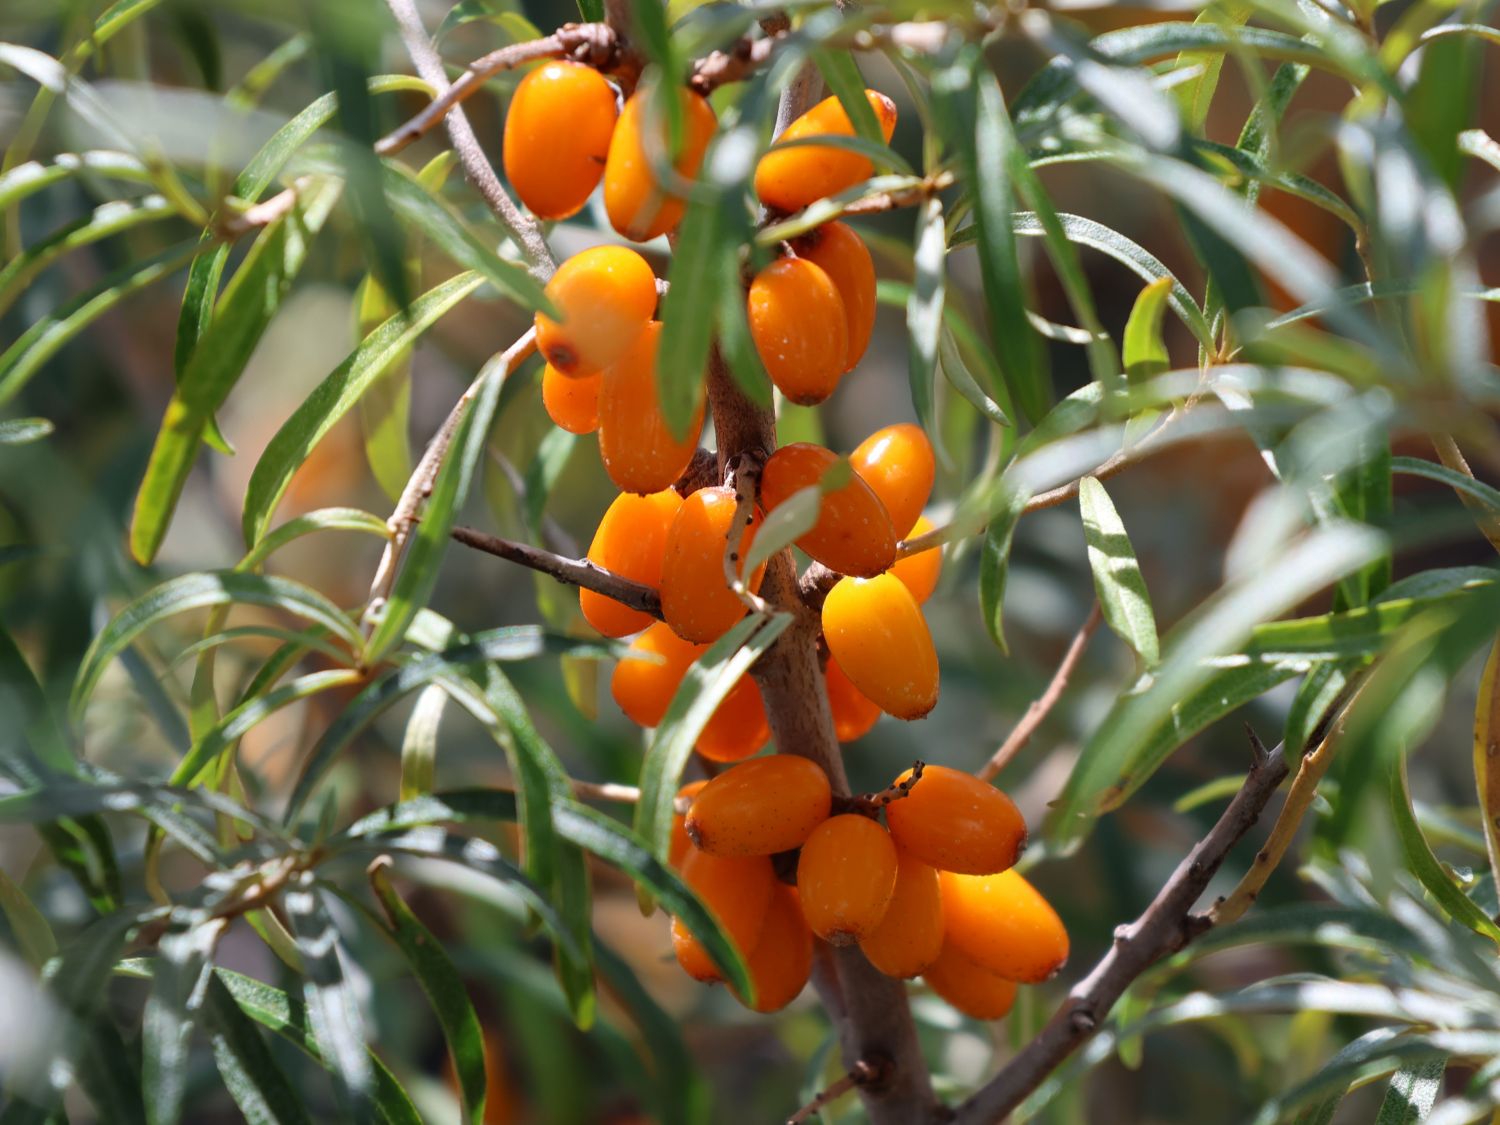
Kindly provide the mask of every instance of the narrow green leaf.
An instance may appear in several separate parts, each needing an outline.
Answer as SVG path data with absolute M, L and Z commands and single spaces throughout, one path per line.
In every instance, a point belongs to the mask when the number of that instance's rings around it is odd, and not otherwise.
M 1172 286 L 1171 278 L 1163 277 L 1147 285 L 1137 297 L 1126 324 L 1123 339 L 1123 361 L 1128 379 L 1133 383 L 1146 380 L 1168 370 L 1170 363 L 1162 332 L 1162 324 Z
M 981 617 L 992 639 L 1004 654 L 1008 652 L 1003 629 L 1003 602 L 1008 576 L 1009 559 L 1015 528 L 1028 498 L 1018 492 L 1008 492 L 999 507 L 989 521 L 982 548 L 978 589 Z
M 54 424 L 47 419 L 35 417 L 0 421 L 0 445 L 12 445 L 25 444 L 43 439 L 54 433 Z
M 12 208 L 28 197 L 48 187 L 75 177 L 94 176 L 123 180 L 130 183 L 147 184 L 152 183 L 152 169 L 134 154 L 109 150 L 90 150 L 78 153 L 60 153 L 48 165 L 33 160 L 13 167 L 0 176 L 0 211 Z
M 1465 894 L 1434 854 L 1413 814 L 1406 778 L 1406 758 L 1401 758 L 1390 770 L 1388 792 L 1390 809 L 1399 845 L 1407 866 L 1447 914 L 1456 922 L 1500 945 L 1500 926 Z
M 1443 1079 L 1448 1061 L 1445 1055 L 1405 1065 L 1392 1076 L 1374 1125 L 1416 1125 L 1427 1118 L 1443 1090 Z
M 432 792 L 434 781 L 438 731 L 448 698 L 447 692 L 440 685 L 432 684 L 422 689 L 407 723 L 402 743 L 400 792 L 401 800 L 405 801 Z
M 226 923 L 216 920 L 166 934 L 158 944 L 158 954 L 153 966 L 153 985 L 146 1002 L 142 1023 L 143 1084 L 151 1125 L 172 1125 L 180 1119 L 189 1076 L 189 1049 L 192 1032 L 202 1010 L 212 969 L 212 956 Z
M 57 951 L 57 945 L 50 924 L 25 891 L 0 869 L 0 909 L 21 954 L 33 969 L 40 970 Z
M 816 49 L 811 52 L 811 57 L 829 89 L 838 99 L 855 130 L 855 135 L 873 144 L 886 148 L 886 142 L 874 110 L 865 94 L 866 83 L 851 52 L 827 49 Z
M 224 1085 L 249 1125 L 307 1125 L 310 1121 L 302 1101 L 304 1095 L 295 1089 L 277 1063 L 250 1019 L 240 1007 L 224 982 L 222 969 L 210 975 L 203 1007 L 215 1058 Z
M 909 378 L 914 409 L 921 424 L 931 434 L 935 423 L 935 377 L 946 287 L 946 263 L 945 230 L 941 201 L 934 196 L 918 210 L 913 258 L 915 277 L 907 305 L 907 322 L 909 337 Z
M 1127 532 L 1103 485 L 1093 476 L 1080 480 L 1079 499 L 1090 566 L 1104 620 L 1116 634 L 1138 653 L 1148 669 L 1159 661 L 1158 638 L 1150 598 Z
M 680 225 L 670 264 L 668 291 L 662 302 L 662 333 L 656 357 L 656 381 L 663 415 L 672 434 L 682 440 L 703 405 L 704 377 L 710 350 L 720 286 L 728 280 L 726 271 L 715 268 L 727 245 L 733 245 L 740 232 L 731 229 L 722 189 L 691 200 Z M 712 162 L 723 147 L 721 142 L 706 157 Z M 737 298 L 742 292 L 737 278 L 733 287 Z

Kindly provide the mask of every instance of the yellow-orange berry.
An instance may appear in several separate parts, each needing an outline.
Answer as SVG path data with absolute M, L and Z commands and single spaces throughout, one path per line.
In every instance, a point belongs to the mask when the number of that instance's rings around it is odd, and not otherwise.
M 942 998 L 965 1015 L 982 1020 L 996 1020 L 1006 1015 L 1012 1007 L 1017 989 L 1016 983 L 990 971 L 963 953 L 950 942 L 945 942 L 937 959 L 924 972 L 923 979 Z
M 759 942 L 777 882 L 770 860 L 766 857 L 717 857 L 691 848 L 681 863 L 681 877 L 719 922 L 726 935 L 743 957 L 749 956 Z M 696 979 L 710 982 L 722 979 L 722 975 L 704 947 L 678 918 L 674 918 L 671 929 L 675 955 L 683 969 Z
M 745 674 L 738 680 L 718 706 L 701 732 L 695 745 L 698 754 L 708 760 L 724 763 L 738 762 L 753 755 L 763 747 L 770 737 L 770 726 L 759 687 L 749 675 Z
M 748 957 L 746 966 L 755 990 L 754 1004 L 749 1005 L 755 1012 L 768 1013 L 782 1009 L 799 995 L 810 977 L 814 951 L 812 934 L 802 916 L 796 893 L 791 887 L 780 885 L 774 891 L 760 939 L 755 949 Z M 736 991 L 736 998 L 745 1001 Z
M 881 713 L 880 707 L 861 694 L 849 680 L 836 660 L 830 656 L 825 671 L 825 682 L 837 737 L 840 742 L 851 742 L 863 736 L 875 725 Z
M 646 496 L 622 494 L 613 501 L 600 520 L 587 555 L 590 561 L 633 581 L 655 588 L 659 586 L 667 536 L 672 521 L 681 505 L 681 498 L 674 490 L 668 489 Z M 622 637 L 648 628 L 654 620 L 649 614 L 626 606 L 613 598 L 588 590 L 580 590 L 580 605 L 583 615 L 592 627 L 605 636 Z
M 854 136 L 854 128 L 838 97 L 829 97 L 792 122 L 758 163 L 754 177 L 756 193 L 767 207 L 786 212 L 798 210 L 821 198 L 838 193 L 870 177 L 874 167 L 868 158 L 848 149 L 826 145 L 801 145 L 785 148 L 786 143 L 821 136 Z M 897 114 L 895 102 L 875 90 L 864 91 L 877 119 L 884 138 L 888 143 L 894 131 Z
M 842 578 L 827 595 L 821 614 L 824 634 L 829 649 L 853 685 L 888 714 L 907 720 L 922 718 L 936 705 L 939 689 L 938 663 L 932 639 L 917 602 L 899 578 L 887 573 L 871 579 Z
M 663 617 L 679 636 L 697 643 L 713 642 L 745 615 L 747 609 L 726 581 L 723 562 L 737 505 L 734 490 L 719 486 L 696 490 L 685 499 L 669 532 L 661 586 Z M 754 513 L 739 543 L 742 557 L 749 549 L 760 520 Z M 750 588 L 758 588 L 763 567 L 751 576 Z
M 685 434 L 679 438 L 673 433 L 662 413 L 655 369 L 661 330 L 660 321 L 649 322 L 628 350 L 604 372 L 599 401 L 599 454 L 612 481 L 623 491 L 646 495 L 670 488 L 687 468 L 697 447 L 704 409 L 702 398 Z
M 847 354 L 847 316 L 838 289 L 825 270 L 805 259 L 783 257 L 760 271 L 752 281 L 747 298 L 748 325 L 757 351 L 773 383 L 794 403 L 808 405 L 819 403 L 833 393 L 844 371 Z
M 580 252 L 562 264 L 545 287 L 545 294 L 564 319 L 559 322 L 541 313 L 536 314 L 537 345 L 544 358 L 561 374 L 576 378 L 599 372 L 623 356 L 636 341 L 652 315 L 657 304 L 656 278 L 643 257 L 626 247 L 599 246 Z
M 696 798 L 686 820 L 686 831 L 697 847 L 716 856 L 768 855 L 800 847 L 812 831 L 830 815 L 831 791 L 827 776 L 818 765 L 807 759 L 783 753 L 742 762 L 714 778 Z
M 890 569 L 890 573 L 894 575 L 906 585 L 918 603 L 924 603 L 934 591 L 941 574 L 942 552 L 940 547 L 932 547 L 914 554 L 898 559 Z M 924 516 L 919 518 L 904 538 L 913 539 L 933 529 L 933 524 Z
M 548 363 L 544 365 L 541 390 L 544 408 L 554 424 L 571 433 L 583 435 L 594 432 L 598 426 L 598 402 L 602 381 L 602 374 L 577 377 L 564 376 Z
M 860 942 L 861 948 L 872 964 L 884 974 L 898 978 L 910 978 L 921 974 L 937 959 L 943 943 L 943 921 L 938 873 L 935 869 L 902 849 L 897 843 L 898 870 L 892 899 L 884 917 L 878 926 Z
M 673 230 L 679 222 L 686 204 L 682 196 L 673 192 L 658 171 L 667 165 L 670 155 L 670 126 L 648 91 L 633 94 L 625 103 L 609 146 L 604 172 L 604 204 L 612 226 L 620 235 L 643 242 Z M 671 164 L 678 178 L 693 180 L 716 128 L 716 118 L 708 100 L 684 88 L 677 93 L 682 109 L 681 146 Z
M 841 297 L 846 317 L 846 355 L 843 369 L 846 373 L 856 366 L 868 347 L 876 315 L 876 276 L 871 253 L 852 228 L 841 222 L 830 222 L 816 229 L 795 244 L 798 256 L 824 269 Z
M 848 482 L 822 496 L 816 526 L 795 541 L 808 555 L 839 573 L 869 577 L 882 573 L 895 562 L 896 537 L 890 519 L 878 497 L 858 475 L 850 473 Z M 823 447 L 809 443 L 796 443 L 778 448 L 765 464 L 760 485 L 761 501 L 769 513 L 801 490 L 818 484 L 825 474 L 837 465 L 840 457 Z
M 897 852 L 888 832 L 878 822 L 857 814 L 844 814 L 824 820 L 804 842 L 798 861 L 797 884 L 805 919 L 813 932 L 832 945 L 849 945 L 861 940 L 877 929 L 890 904 L 897 875 Z
M 929 764 L 905 797 L 894 801 L 885 809 L 890 832 L 899 846 L 936 868 L 974 875 L 989 875 L 1012 867 L 1026 844 L 1027 831 L 1024 819 L 1012 800 L 998 788 L 964 771 Z M 913 773 L 909 768 L 896 779 L 896 785 L 906 782 Z
M 675 868 L 680 868 L 682 862 L 693 846 L 686 832 L 685 825 L 686 814 L 674 811 L 669 846 L 669 864 Z M 694 798 L 708 784 L 708 780 L 704 779 L 689 783 L 678 789 L 677 799 Z
M 581 209 L 600 180 L 618 115 L 614 90 L 595 69 L 572 61 L 555 60 L 544 63 L 526 75 L 515 89 L 506 116 L 503 141 L 503 164 L 506 176 L 523 203 L 537 216 L 551 220 L 567 218 Z
M 888 510 L 898 538 L 905 538 L 911 532 L 931 494 L 935 476 L 935 455 L 929 440 L 920 427 L 910 423 L 901 423 L 882 428 L 865 439 L 849 457 L 855 472 L 866 481 Z
M 946 941 L 990 971 L 1015 982 L 1036 983 L 1051 977 L 1066 962 L 1070 946 L 1067 932 L 1056 912 L 1026 879 L 1012 869 L 997 874 L 981 876 L 942 872 L 941 883 Z

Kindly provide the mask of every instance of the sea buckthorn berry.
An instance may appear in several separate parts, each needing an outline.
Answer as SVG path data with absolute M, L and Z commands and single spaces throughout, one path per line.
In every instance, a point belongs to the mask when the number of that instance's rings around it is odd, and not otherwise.
M 769 1013 L 782 1009 L 799 995 L 810 977 L 814 951 L 812 934 L 803 918 L 795 889 L 780 884 L 774 891 L 760 939 L 755 949 L 748 957 L 746 966 L 755 990 L 754 1004 L 747 1005 L 756 1012 Z M 736 991 L 736 998 L 745 1001 Z
M 782 146 L 788 142 L 829 135 L 854 136 L 856 131 L 838 98 L 831 95 L 791 123 L 768 152 L 761 157 L 755 172 L 755 192 L 766 206 L 785 212 L 796 211 L 819 199 L 833 195 L 869 178 L 874 170 L 870 159 L 848 149 L 824 145 Z M 865 90 L 865 95 L 877 117 L 883 138 L 888 142 L 893 134 L 897 116 L 895 102 L 875 90 Z
M 1024 819 L 1012 800 L 999 789 L 965 771 L 929 764 L 904 798 L 897 799 L 886 807 L 887 824 L 898 846 L 941 870 L 976 875 L 989 875 L 1013 867 L 1026 843 L 1027 831 Z M 914 772 L 906 769 L 896 780 L 896 786 L 906 782 Z
M 821 614 L 824 635 L 830 651 L 857 690 L 889 714 L 908 721 L 924 717 L 936 705 L 939 689 L 938 663 L 932 639 L 917 602 L 899 578 L 887 573 L 871 579 L 842 578 L 827 595 Z
M 941 881 L 946 940 L 987 969 L 1006 978 L 1027 983 L 1041 982 L 1051 976 L 1068 960 L 1069 938 L 1060 918 L 1039 892 L 1017 872 L 1009 869 L 996 875 L 977 876 L 943 871 Z
M 941 574 L 942 552 L 940 547 L 932 547 L 917 553 L 901 558 L 890 568 L 890 572 L 905 584 L 919 604 L 925 602 L 934 591 Z M 932 530 L 934 525 L 925 516 L 919 518 L 904 538 L 913 539 Z
M 551 420 L 563 430 L 580 435 L 592 433 L 598 428 L 598 402 L 602 381 L 601 373 L 577 378 L 564 376 L 548 363 L 543 370 L 541 391 L 544 407 Z
M 843 302 L 846 320 L 846 355 L 843 369 L 846 373 L 856 366 L 868 347 L 876 316 L 876 276 L 871 253 L 852 228 L 841 222 L 831 222 L 820 227 L 795 243 L 798 256 L 819 266 L 831 279 Z
M 651 104 L 652 92 L 643 90 L 627 99 L 610 142 L 604 172 L 604 204 L 612 226 L 619 234 L 636 241 L 646 241 L 673 230 L 683 215 L 685 200 L 669 191 L 656 170 L 669 159 L 670 127 L 659 107 Z M 694 178 L 718 123 L 708 100 L 684 88 L 678 91 L 682 112 L 681 146 L 672 165 L 677 175 L 688 181 Z
M 680 868 L 682 862 L 693 846 L 686 832 L 685 825 L 686 814 L 674 811 L 669 847 L 669 864 L 675 868 Z M 694 798 L 708 783 L 707 778 L 689 783 L 678 789 L 677 799 Z
M 674 435 L 661 410 L 655 367 L 661 329 L 661 322 L 651 321 L 628 350 L 604 372 L 599 401 L 599 451 L 607 473 L 621 491 L 648 494 L 670 489 L 689 465 L 698 444 L 704 409 L 701 396 L 694 419 L 681 439 Z
M 655 588 L 659 586 L 668 530 L 682 502 L 675 490 L 668 489 L 646 496 L 622 494 L 613 501 L 600 520 L 587 555 L 590 561 L 633 581 Z M 580 605 L 584 617 L 595 630 L 608 637 L 622 637 L 649 628 L 654 618 L 644 612 L 630 608 L 610 597 L 588 590 L 580 590 Z
M 863 736 L 874 726 L 881 713 L 880 707 L 868 699 L 855 688 L 835 659 L 830 656 L 825 669 L 825 682 L 838 742 L 852 742 Z
M 814 933 L 832 945 L 850 945 L 865 938 L 877 928 L 886 913 L 894 891 L 898 864 L 896 850 L 887 830 L 877 822 L 858 814 L 844 814 L 824 820 L 803 843 L 797 870 L 797 884 L 805 919 Z
M 669 532 L 661 585 L 663 618 L 680 637 L 698 643 L 711 643 L 735 624 L 746 612 L 745 606 L 724 579 L 723 561 L 728 543 L 728 534 L 736 515 L 736 498 L 733 489 L 717 486 L 694 491 L 684 501 Z M 749 549 L 760 520 L 754 513 L 739 543 L 742 557 Z M 751 576 L 750 587 L 757 590 L 764 567 Z
M 768 855 L 800 847 L 815 828 L 829 817 L 832 794 L 827 776 L 818 765 L 807 759 L 781 753 L 740 763 L 714 778 L 696 798 L 684 825 L 689 837 L 699 849 L 720 856 Z
M 895 562 L 896 537 L 888 514 L 871 488 L 858 476 L 851 473 L 846 483 L 822 496 L 817 522 L 813 528 L 795 541 L 812 558 L 840 573 L 869 577 L 882 573 Z M 780 447 L 765 463 L 760 486 L 761 501 L 769 513 L 803 488 L 816 486 L 826 473 L 837 465 L 840 458 L 829 450 L 811 443 L 797 443 Z
M 548 61 L 527 74 L 516 87 L 506 115 L 503 139 L 503 164 L 506 176 L 523 203 L 540 218 L 554 220 L 568 217 L 580 210 L 600 181 L 618 115 L 614 89 L 594 68 L 570 61 Z
M 749 675 L 745 674 L 738 680 L 718 706 L 700 734 L 695 747 L 698 754 L 705 759 L 722 763 L 740 762 L 758 752 L 770 738 L 771 731 L 759 687 Z
M 893 897 L 882 921 L 860 944 L 865 955 L 875 967 L 888 976 L 899 978 L 910 978 L 921 974 L 936 960 L 943 944 L 943 922 L 939 879 L 937 870 L 902 849 L 898 843 L 897 849 L 898 867 Z
M 760 940 L 773 894 L 778 884 L 768 857 L 717 857 L 692 848 L 684 858 L 680 869 L 681 877 L 719 922 L 726 935 L 744 957 L 752 953 Z M 671 929 L 675 955 L 683 969 L 696 979 L 708 982 L 722 980 L 722 975 L 705 948 L 679 919 L 674 918 Z
M 923 974 L 923 979 L 942 998 L 965 1015 L 982 1020 L 995 1020 L 1004 1017 L 1012 1007 L 1017 991 L 1016 983 L 989 970 L 966 955 L 950 942 L 944 942 L 941 953 Z
M 850 456 L 850 462 L 857 474 L 866 481 L 888 510 L 898 538 L 908 537 L 932 493 L 935 475 L 935 455 L 929 439 L 919 426 L 909 423 L 901 423 L 882 428 L 865 439 Z
M 600 246 L 580 252 L 562 264 L 545 287 L 545 294 L 564 319 L 560 323 L 539 312 L 536 316 L 537 347 L 548 362 L 564 376 L 581 377 L 599 372 L 626 354 L 650 319 L 657 304 L 656 279 L 645 259 L 628 247 Z
M 831 277 L 820 267 L 802 258 L 781 258 L 759 272 L 752 281 L 747 298 L 748 323 L 757 351 L 773 383 L 788 399 L 803 406 L 823 402 L 835 390 L 844 371 L 847 354 L 847 319 L 841 296 Z

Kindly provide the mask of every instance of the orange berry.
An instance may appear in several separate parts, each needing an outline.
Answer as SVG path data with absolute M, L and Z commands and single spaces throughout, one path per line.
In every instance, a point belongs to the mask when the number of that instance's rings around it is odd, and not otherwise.
M 713 779 L 696 798 L 686 820 L 686 831 L 697 847 L 716 856 L 769 855 L 800 847 L 815 828 L 828 818 L 831 804 L 830 782 L 821 767 L 807 759 L 783 753 L 739 763 Z
M 1035 983 L 1048 979 L 1068 960 L 1069 938 L 1060 918 L 1039 892 L 1014 869 L 995 874 L 979 876 L 942 871 L 941 884 L 946 941 L 993 973 L 1018 982 Z
M 835 659 L 830 656 L 825 671 L 825 682 L 837 737 L 840 742 L 851 742 L 861 737 L 871 729 L 881 714 L 880 707 L 861 694 L 850 681 Z
M 855 136 L 855 129 L 838 98 L 831 95 L 790 124 L 759 162 L 754 176 L 756 193 L 766 206 L 784 212 L 796 211 L 819 199 L 847 189 L 870 177 L 874 167 L 867 157 L 845 148 L 821 145 L 782 146 L 787 142 L 828 135 Z M 895 102 L 875 90 L 864 92 L 879 122 L 882 136 L 888 143 L 894 131 L 897 114 Z
M 651 320 L 626 353 L 605 370 L 599 400 L 599 451 L 609 477 L 623 491 L 646 495 L 670 488 L 687 468 L 697 447 L 704 409 L 701 396 L 696 414 L 683 438 L 676 437 L 662 414 L 655 369 L 662 324 Z
M 602 374 L 579 377 L 564 376 L 548 363 L 543 369 L 541 390 L 544 408 L 554 424 L 571 433 L 583 435 L 594 432 L 598 426 L 598 400 L 602 382 Z
M 708 760 L 724 763 L 738 762 L 751 756 L 761 749 L 770 738 L 771 732 L 759 686 L 746 673 L 738 680 L 718 706 L 700 734 L 695 747 L 698 754 Z
M 759 943 L 747 959 L 747 967 L 755 989 L 755 1002 L 750 1006 L 755 1012 L 768 1013 L 782 1009 L 799 995 L 810 977 L 814 951 L 812 934 L 802 916 L 796 893 L 790 886 L 778 885 L 773 894 Z
M 930 633 L 916 601 L 904 584 L 891 573 L 868 579 L 842 578 L 827 595 L 821 614 L 824 635 L 829 649 L 855 688 L 889 714 L 907 720 L 922 718 L 935 706 L 939 691 L 938 662 Z
M 816 526 L 795 541 L 808 555 L 839 573 L 869 577 L 882 573 L 895 562 L 896 538 L 887 512 L 871 488 L 858 475 L 850 473 L 848 482 L 822 496 Z M 818 484 L 825 474 L 837 465 L 841 459 L 829 450 L 811 443 L 796 443 L 779 448 L 765 463 L 760 486 L 761 501 L 769 513 L 797 492 Z
M 889 834 L 880 823 L 858 814 L 844 814 L 824 820 L 802 845 L 796 878 L 804 915 L 813 932 L 833 945 L 850 945 L 865 938 L 878 927 L 892 899 L 897 873 L 897 853 Z
M 779 885 L 768 857 L 717 857 L 692 848 L 684 858 L 680 871 L 681 877 L 719 922 L 721 928 L 743 957 L 748 956 L 759 942 L 774 890 Z M 708 982 L 722 980 L 722 975 L 702 945 L 679 919 L 673 918 L 672 929 L 674 952 L 684 970 L 696 979 Z
M 724 579 L 723 561 L 728 543 L 727 537 L 737 509 L 734 490 L 718 486 L 697 490 L 686 498 L 669 531 L 661 585 L 663 618 L 681 638 L 700 643 L 711 643 L 735 624 L 746 612 L 745 606 Z M 754 514 L 740 542 L 741 556 L 750 549 L 760 518 Z M 758 589 L 763 567 L 751 576 L 750 588 Z
M 865 439 L 850 456 L 850 462 L 857 474 L 866 481 L 888 510 L 899 539 L 908 537 L 932 493 L 936 469 L 934 452 L 927 436 L 919 426 L 909 423 L 901 423 L 882 428 Z
M 943 943 L 943 921 L 938 871 L 900 848 L 898 841 L 897 851 L 898 867 L 893 897 L 884 917 L 876 928 L 860 942 L 862 950 L 873 965 L 887 976 L 909 979 L 920 974 L 937 959 Z
M 824 400 L 835 390 L 845 369 L 848 350 L 847 316 L 840 293 L 827 272 L 807 259 L 782 257 L 759 272 L 751 283 L 747 300 L 748 323 L 757 351 L 773 383 L 794 403 L 811 406 Z
M 897 799 L 885 808 L 889 830 L 900 847 L 941 870 L 988 876 L 1012 867 L 1027 843 L 1027 829 L 1021 813 L 1005 792 L 965 771 L 929 764 L 904 798 Z M 908 768 L 896 780 L 897 785 L 906 781 L 914 772 Z
M 876 316 L 876 275 L 870 251 L 852 228 L 841 222 L 829 222 L 794 243 L 799 257 L 821 267 L 832 281 L 841 298 L 845 310 L 847 347 L 843 370 L 849 372 L 858 364 L 869 344 Z
M 604 172 L 604 204 L 612 226 L 622 235 L 636 241 L 646 241 L 673 230 L 682 217 L 686 202 L 663 182 L 656 169 L 664 167 L 669 158 L 670 132 L 666 118 L 651 101 L 651 92 L 637 92 L 626 101 L 609 145 Z M 679 178 L 693 180 L 718 123 L 708 100 L 684 88 L 677 93 L 683 110 L 681 146 L 672 165 Z
M 923 972 L 923 979 L 942 998 L 965 1015 L 982 1020 L 996 1020 L 1006 1015 L 1012 1007 L 1017 989 L 1016 983 L 990 971 L 963 953 L 950 942 L 944 942 L 939 957 Z
M 890 573 L 894 575 L 906 585 L 918 603 L 923 603 L 931 596 L 939 580 L 942 564 L 942 552 L 940 547 L 932 547 L 915 554 L 898 559 L 890 569 Z M 934 525 L 924 516 L 919 518 L 904 538 L 913 539 L 931 530 Z
M 590 561 L 633 581 L 655 588 L 659 586 L 668 530 L 682 502 L 675 490 L 668 489 L 645 496 L 622 494 L 613 501 L 600 520 L 587 555 Z M 584 617 L 595 630 L 608 637 L 622 637 L 648 628 L 654 620 L 648 613 L 627 607 L 614 599 L 590 590 L 580 590 L 580 606 Z
M 685 814 L 674 812 L 670 837 L 669 852 L 669 864 L 675 868 L 680 868 L 682 862 L 692 847 L 692 843 L 686 832 L 685 825 Z M 678 799 L 695 797 L 708 783 L 707 778 L 689 783 L 679 788 L 677 795 Z
M 539 312 L 535 318 L 538 350 L 559 373 L 573 378 L 597 373 L 621 358 L 637 340 L 657 305 L 656 279 L 645 259 L 628 247 L 602 246 L 585 250 L 564 262 L 544 288 L 546 295 L 564 318 L 560 323 Z
M 524 204 L 541 219 L 563 219 L 581 210 L 601 178 L 618 116 L 615 91 L 595 69 L 572 61 L 548 61 L 527 74 L 516 87 L 506 115 L 503 139 L 503 164 L 506 176 Z

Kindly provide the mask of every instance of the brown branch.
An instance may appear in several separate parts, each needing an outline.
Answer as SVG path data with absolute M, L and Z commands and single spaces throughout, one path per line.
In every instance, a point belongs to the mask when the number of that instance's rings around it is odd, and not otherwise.
M 808 1102 L 787 1119 L 786 1125 L 801 1125 L 844 1094 L 857 1087 L 870 1085 L 879 1081 L 883 1072 L 893 1066 L 889 1059 L 877 1058 L 872 1060 L 859 1059 L 846 1074 L 819 1092 Z
M 1191 911 L 1235 845 L 1253 826 L 1288 772 L 1281 745 L 1265 755 L 1258 752 L 1243 785 L 1210 831 L 1182 861 L 1145 911 L 1133 922 L 1116 930 L 1111 948 L 1083 981 L 1076 985 L 1044 1028 L 988 1083 L 957 1108 L 953 1125 L 987 1125 L 1003 1120 L 1069 1056 L 1092 1037 L 1127 987 L 1154 963 L 1180 950 L 1214 924 L 1210 918 Z
M 1032 702 L 1021 719 L 989 761 L 975 773 L 981 780 L 990 781 L 1000 773 L 1027 744 L 1061 697 L 1090 639 L 1101 623 L 1102 616 L 1099 604 L 1096 600 L 1087 618 L 1074 637 L 1042 695 Z
M 660 620 L 662 616 L 660 595 L 654 588 L 633 581 L 600 566 L 587 559 L 570 559 L 530 545 L 500 538 L 468 527 L 458 526 L 453 529 L 452 538 L 462 544 L 550 576 L 559 582 L 590 590 L 611 598 L 630 608 L 644 612 Z

